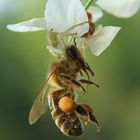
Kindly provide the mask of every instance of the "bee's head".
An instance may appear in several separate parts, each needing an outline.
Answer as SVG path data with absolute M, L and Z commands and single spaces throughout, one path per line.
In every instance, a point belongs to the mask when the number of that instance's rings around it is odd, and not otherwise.
M 72 45 L 66 49 L 66 57 L 68 60 L 69 63 L 71 60 L 72 64 L 74 62 L 76 64 L 79 69 L 81 69 L 88 75 L 87 71 L 88 71 L 92 74 L 90 75 L 94 75 L 94 73 L 84 59 L 81 54 L 77 47 L 74 45 Z
M 73 45 L 72 45 L 66 49 L 66 56 L 68 59 L 75 60 L 75 61 L 79 58 L 80 54 L 80 53 L 77 48 Z

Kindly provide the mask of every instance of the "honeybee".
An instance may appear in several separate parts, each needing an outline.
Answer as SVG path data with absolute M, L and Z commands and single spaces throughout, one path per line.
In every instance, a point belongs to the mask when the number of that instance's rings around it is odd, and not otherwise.
M 100 126 L 92 111 L 91 107 L 85 104 L 78 104 L 76 100 L 76 96 L 75 91 L 76 88 L 80 88 L 85 92 L 84 84 L 93 84 L 98 87 L 100 87 L 95 83 L 91 81 L 90 80 L 90 75 L 93 76 L 94 74 L 90 67 L 84 59 L 81 54 L 79 50 L 76 46 L 76 43 L 74 39 L 74 43 L 71 45 L 66 46 L 66 48 L 64 54 L 59 61 L 52 64 L 47 81 L 46 81 L 45 85 L 40 93 L 37 97 L 33 104 L 29 114 L 29 123 L 32 124 L 36 122 L 45 112 L 46 112 L 48 104 L 51 111 L 52 118 L 53 118 L 57 126 L 61 131 L 64 134 L 68 136 L 78 136 L 82 135 L 84 130 L 83 130 L 82 120 L 81 122 L 80 116 L 84 119 L 83 121 L 88 121 L 96 123 L 98 128 L 100 127 Z M 85 79 L 80 79 L 85 73 L 87 76 L 87 80 Z M 48 93 L 47 95 L 47 91 L 48 89 Z

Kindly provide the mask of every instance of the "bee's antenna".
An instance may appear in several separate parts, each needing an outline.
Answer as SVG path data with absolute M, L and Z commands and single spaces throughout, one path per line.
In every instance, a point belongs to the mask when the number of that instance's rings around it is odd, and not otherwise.
M 74 38 L 74 45 L 76 46 L 77 45 L 75 36 Z

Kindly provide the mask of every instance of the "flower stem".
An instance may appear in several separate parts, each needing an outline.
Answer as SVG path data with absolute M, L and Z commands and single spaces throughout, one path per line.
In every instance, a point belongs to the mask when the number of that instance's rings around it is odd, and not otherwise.
M 84 7 L 86 11 L 87 11 L 89 7 L 93 1 L 94 0 L 88 0 Z

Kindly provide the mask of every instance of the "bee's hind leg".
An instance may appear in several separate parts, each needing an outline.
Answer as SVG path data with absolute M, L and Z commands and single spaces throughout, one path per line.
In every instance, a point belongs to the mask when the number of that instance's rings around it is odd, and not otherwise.
M 96 123 L 97 127 L 97 131 L 100 131 L 100 125 L 98 121 L 93 113 L 93 111 L 91 107 L 89 105 L 85 104 L 78 104 L 77 107 L 76 112 L 84 118 L 85 118 L 85 123 L 89 122 Z
M 58 106 L 58 103 L 61 98 L 65 95 L 65 89 L 61 89 L 57 90 L 51 89 L 48 94 L 48 104 L 51 111 L 53 109 L 51 108 Z

